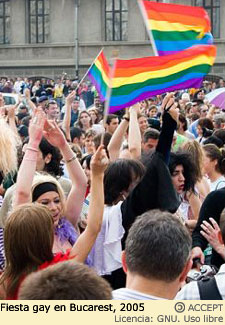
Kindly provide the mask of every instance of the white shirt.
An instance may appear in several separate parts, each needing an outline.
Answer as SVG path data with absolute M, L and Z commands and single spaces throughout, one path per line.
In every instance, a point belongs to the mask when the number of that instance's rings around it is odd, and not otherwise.
M 113 300 L 165 300 L 165 298 L 162 298 L 146 294 L 142 293 L 138 291 L 126 288 L 122 288 L 115 290 L 112 292 L 113 296 Z
M 225 187 L 225 177 L 223 176 L 219 177 L 216 181 L 212 182 L 210 182 L 210 192 L 216 190 L 220 189 L 224 187 Z
M 200 300 L 200 296 L 198 287 L 197 282 L 198 281 L 192 281 L 183 287 L 178 293 L 175 298 L 177 300 Z M 218 288 L 223 300 L 225 300 L 225 264 L 222 264 L 218 272 L 215 276 L 216 281 Z

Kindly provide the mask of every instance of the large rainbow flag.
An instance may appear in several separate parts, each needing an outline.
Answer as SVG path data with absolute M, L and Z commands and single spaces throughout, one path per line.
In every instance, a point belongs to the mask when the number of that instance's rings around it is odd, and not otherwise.
M 201 7 L 197 7 L 173 4 L 152 2 L 152 1 L 139 0 L 139 5 L 150 37 L 155 54 L 160 56 L 172 54 L 186 49 L 195 45 L 213 44 L 213 38 L 211 34 L 211 29 L 210 20 L 206 11 Z
M 109 104 L 109 111 L 112 113 L 118 110 L 132 105 L 144 99 L 167 92 L 190 88 L 200 88 L 203 78 L 209 71 L 214 62 L 216 54 L 216 47 L 212 45 L 203 45 L 201 46 L 194 46 L 191 48 L 175 54 L 167 56 L 161 56 L 147 57 L 128 60 L 119 60 L 115 61 L 114 74 L 112 81 L 111 97 Z
M 98 93 L 102 102 L 106 100 L 107 90 L 109 86 L 110 80 L 110 68 L 108 63 L 104 55 L 103 51 L 102 49 L 92 64 L 90 68 L 87 73 L 90 79 L 95 86 Z

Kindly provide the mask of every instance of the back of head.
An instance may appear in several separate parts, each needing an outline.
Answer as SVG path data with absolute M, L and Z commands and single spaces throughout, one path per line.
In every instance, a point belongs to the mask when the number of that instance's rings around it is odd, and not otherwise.
M 203 142 L 204 145 L 209 144 L 215 144 L 218 148 L 222 148 L 223 146 L 224 145 L 222 140 L 221 139 L 214 135 L 210 136 L 205 140 Z
M 135 273 L 148 279 L 158 280 L 168 282 L 172 282 L 181 274 L 190 255 L 191 247 L 191 238 L 187 230 L 178 219 L 168 212 L 163 212 L 159 210 L 151 210 L 138 217 L 130 229 L 126 242 L 125 250 L 126 256 L 126 261 L 128 272 Z
M 195 165 L 196 175 L 196 176 L 199 182 L 202 177 L 202 173 L 203 157 L 203 151 L 201 145 L 195 140 L 191 140 L 187 141 L 183 144 L 182 149 L 189 153 L 190 153 L 191 158 Z
M 48 142 L 46 138 L 43 137 L 39 145 L 39 148 L 44 158 L 49 154 L 51 155 L 51 158 L 49 162 L 47 163 L 45 163 L 44 170 L 49 173 L 55 176 L 62 176 L 63 172 L 61 165 L 61 161 L 62 157 L 60 152 L 58 148 L 53 146 Z
M 225 144 L 225 129 L 218 129 L 220 130 L 215 130 L 213 134 L 213 135 L 217 137 L 223 141 L 223 144 Z
M 35 269 L 44 262 L 52 260 L 53 257 L 52 250 L 54 236 L 53 225 L 53 221 L 51 213 L 46 207 L 38 204 L 26 204 L 18 207 L 13 211 L 7 220 L 4 232 L 4 242 L 6 261 L 6 267 L 1 280 L 2 283 L 6 284 L 6 295 L 9 296 L 14 295 L 21 280 L 21 277 Z
M 107 167 L 104 178 L 104 184 L 105 204 L 111 205 L 115 203 L 121 195 L 122 191 L 128 191 L 133 182 L 139 180 L 144 176 L 145 170 L 144 165 L 140 162 L 136 160 L 126 159 L 118 159 Z
M 90 268 L 82 264 L 75 263 L 71 261 L 72 262 L 62 262 L 41 271 L 33 273 L 24 280 L 19 291 L 19 299 L 30 300 L 107 300 L 112 299 L 111 288 L 107 281 L 99 276 Z
M 20 206 L 13 210 L 13 211 L 7 220 L 4 232 L 4 240 L 5 252 L 7 264 L 11 266 L 14 265 L 17 269 L 32 265 L 33 263 L 38 265 L 48 260 L 52 257 L 53 233 L 53 222 L 51 212 L 46 207 L 39 204 L 26 204 Z

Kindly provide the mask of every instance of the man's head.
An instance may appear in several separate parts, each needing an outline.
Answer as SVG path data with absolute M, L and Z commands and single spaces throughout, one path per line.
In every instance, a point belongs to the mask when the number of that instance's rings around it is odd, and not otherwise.
M 78 112 L 80 104 L 80 100 L 79 96 L 76 96 L 74 99 L 74 100 L 71 107 L 74 112 Z
M 225 82 L 222 77 L 221 79 L 220 77 L 219 82 L 219 88 L 225 87 Z
M 45 111 L 47 115 L 47 119 L 53 120 L 57 120 L 59 116 L 59 109 L 56 101 L 54 100 L 50 100 L 47 104 L 45 110 Z
M 19 291 L 19 299 L 26 300 L 108 300 L 112 299 L 111 288 L 107 281 L 96 274 L 93 270 L 82 264 L 66 261 L 68 262 L 59 263 L 41 271 L 35 272 L 28 276 L 23 282 Z
M 157 146 L 160 133 L 158 130 L 151 128 L 150 128 L 146 130 L 143 136 L 143 138 L 142 149 L 144 153 L 149 153 L 149 151 L 153 149 Z
M 48 97 L 46 95 L 42 95 L 38 100 L 39 107 L 40 105 L 44 111 L 48 102 Z
M 85 132 L 79 128 L 77 127 L 72 127 L 70 130 L 71 142 L 75 144 L 79 145 L 80 148 L 83 148 L 84 144 L 85 136 Z
M 113 114 L 109 114 L 107 117 L 106 122 L 106 132 L 111 133 L 109 134 L 113 134 L 118 126 L 119 124 L 119 120 L 117 115 Z
M 122 259 L 124 269 L 128 277 L 128 282 L 130 277 L 138 275 L 146 280 L 153 281 L 161 281 L 169 284 L 175 281 L 178 288 L 181 282 L 184 281 L 185 277 L 191 266 L 190 256 L 191 248 L 191 238 L 186 228 L 182 224 L 177 217 L 168 212 L 163 212 L 159 210 L 151 210 L 138 217 L 131 227 L 126 241 L 125 252 Z

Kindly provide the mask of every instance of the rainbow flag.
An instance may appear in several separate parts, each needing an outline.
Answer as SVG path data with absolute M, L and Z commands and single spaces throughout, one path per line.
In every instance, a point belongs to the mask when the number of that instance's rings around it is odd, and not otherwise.
M 100 97 L 101 101 L 105 101 L 106 99 L 107 90 L 109 86 L 110 78 L 110 68 L 108 63 L 104 55 L 103 50 L 101 50 L 99 54 L 94 61 L 89 69 L 87 74 L 91 81 L 95 86 L 98 93 Z
M 211 32 L 210 20 L 206 11 L 201 7 L 197 7 L 164 3 L 158 3 L 150 1 L 139 0 L 139 5 L 148 31 L 155 54 L 160 56 L 172 54 L 182 51 L 195 45 L 200 45 L 213 44 L 213 38 Z
M 216 54 L 216 47 L 212 45 L 203 45 L 201 46 L 194 46 L 191 48 L 175 54 L 167 56 L 161 56 L 147 57 L 128 60 L 119 60 L 115 61 L 114 74 L 112 81 L 111 97 L 109 104 L 109 111 L 112 113 L 120 109 L 131 106 L 137 102 L 156 95 L 187 88 L 199 88 L 202 82 L 203 78 L 209 71 L 214 62 Z

